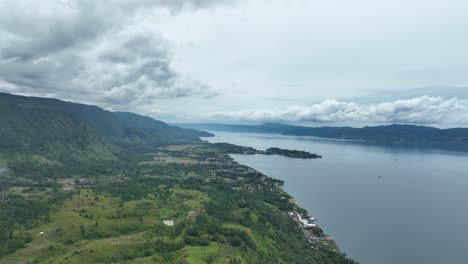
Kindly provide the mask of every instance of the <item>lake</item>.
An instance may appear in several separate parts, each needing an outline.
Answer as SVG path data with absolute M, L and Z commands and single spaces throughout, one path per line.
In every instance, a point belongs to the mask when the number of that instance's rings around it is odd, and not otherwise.
M 262 149 L 274 147 L 303 150 L 322 155 L 324 159 L 312 160 L 295 159 L 278 156 L 254 155 L 256 156 L 232 155 L 238 162 L 252 167 L 265 174 L 285 181 L 284 189 L 296 198 L 300 205 L 309 211 L 311 215 L 318 218 L 318 223 L 326 233 L 333 237 L 343 252 L 363 264 L 413 264 L 468 263 L 468 154 L 438 150 L 393 148 L 313 138 L 265 134 L 216 132 L 216 137 L 206 139 L 212 142 L 225 142 Z

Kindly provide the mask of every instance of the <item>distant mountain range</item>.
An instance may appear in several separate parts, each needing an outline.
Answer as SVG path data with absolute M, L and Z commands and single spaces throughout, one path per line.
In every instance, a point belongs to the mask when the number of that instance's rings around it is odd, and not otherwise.
M 433 127 L 410 125 L 402 125 L 398 124 L 370 127 L 357 128 L 347 127 L 310 127 L 298 126 L 276 123 L 266 123 L 259 125 L 239 125 L 217 124 L 179 124 L 183 127 L 202 130 L 234 132 L 264 133 L 300 136 L 308 136 L 333 139 L 363 141 L 367 143 L 382 144 L 392 144 L 398 146 L 411 146 L 428 147 L 447 148 L 465 151 L 468 151 L 468 128 L 437 129 Z
M 199 136 L 209 136 L 209 133 L 167 125 L 163 122 L 148 117 L 126 112 L 110 112 L 96 106 L 72 103 L 54 99 L 19 96 L 4 93 L 0 93 L 0 153 L 22 153 L 37 154 L 53 160 L 56 159 L 73 161 L 102 160 L 112 160 L 120 153 L 136 148 L 146 148 L 150 149 L 155 146 L 167 144 L 173 144 L 190 141 L 200 141 Z

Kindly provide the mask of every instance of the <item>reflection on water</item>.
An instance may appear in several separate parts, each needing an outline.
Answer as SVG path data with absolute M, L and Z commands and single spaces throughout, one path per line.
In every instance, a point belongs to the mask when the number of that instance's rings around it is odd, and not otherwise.
M 226 142 L 263 149 L 274 147 L 303 150 L 323 155 L 323 159 L 315 160 L 294 159 L 277 156 L 250 156 L 234 155 L 235 159 L 241 163 L 251 166 L 270 176 L 285 180 L 285 189 L 295 197 L 303 207 L 319 219 L 319 223 L 337 242 L 345 253 L 365 264 L 382 263 L 468 263 L 468 202 L 468 154 L 462 153 L 431 149 L 401 148 L 377 146 L 355 142 L 346 142 L 288 136 L 245 133 L 214 132 L 216 137 L 207 139 L 213 142 Z

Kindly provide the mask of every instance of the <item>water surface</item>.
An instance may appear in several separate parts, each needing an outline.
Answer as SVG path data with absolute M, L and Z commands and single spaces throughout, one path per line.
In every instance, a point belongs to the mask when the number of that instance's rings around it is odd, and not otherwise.
M 365 264 L 413 264 L 468 263 L 468 154 L 424 149 L 398 149 L 394 148 L 290 136 L 240 133 L 213 132 L 217 137 L 207 139 L 213 142 L 226 142 L 263 149 L 274 147 L 303 150 L 323 155 L 323 159 L 315 160 L 292 159 L 287 157 L 258 155 L 252 156 L 232 155 L 238 162 L 252 167 L 268 175 L 285 181 L 285 190 L 295 197 L 302 206 L 319 219 L 318 224 L 334 238 L 342 250 L 349 256 Z

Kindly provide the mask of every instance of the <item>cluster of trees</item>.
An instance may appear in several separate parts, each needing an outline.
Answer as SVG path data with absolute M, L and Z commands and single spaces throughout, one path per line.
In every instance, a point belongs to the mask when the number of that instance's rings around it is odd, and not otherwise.
M 312 159 L 323 158 L 319 155 L 315 154 L 304 151 L 294 150 L 290 150 L 278 148 L 268 148 L 264 153 L 268 155 L 279 155 L 293 158 Z
M 47 201 L 43 201 L 36 199 L 28 199 L 23 196 L 10 194 L 5 197 L 1 197 L 0 202 L 0 257 L 9 253 L 13 252 L 32 240 L 31 234 L 25 231 L 39 223 L 50 221 L 50 208 Z
M 184 240 L 186 244 L 197 246 L 205 246 L 212 242 L 216 241 L 236 247 L 242 247 L 244 251 L 248 248 L 254 250 L 256 249 L 256 245 L 246 231 L 233 228 L 227 228 L 223 226 L 224 222 L 206 213 L 201 213 L 196 218 L 195 223 L 186 223 L 187 227 L 184 234 Z

